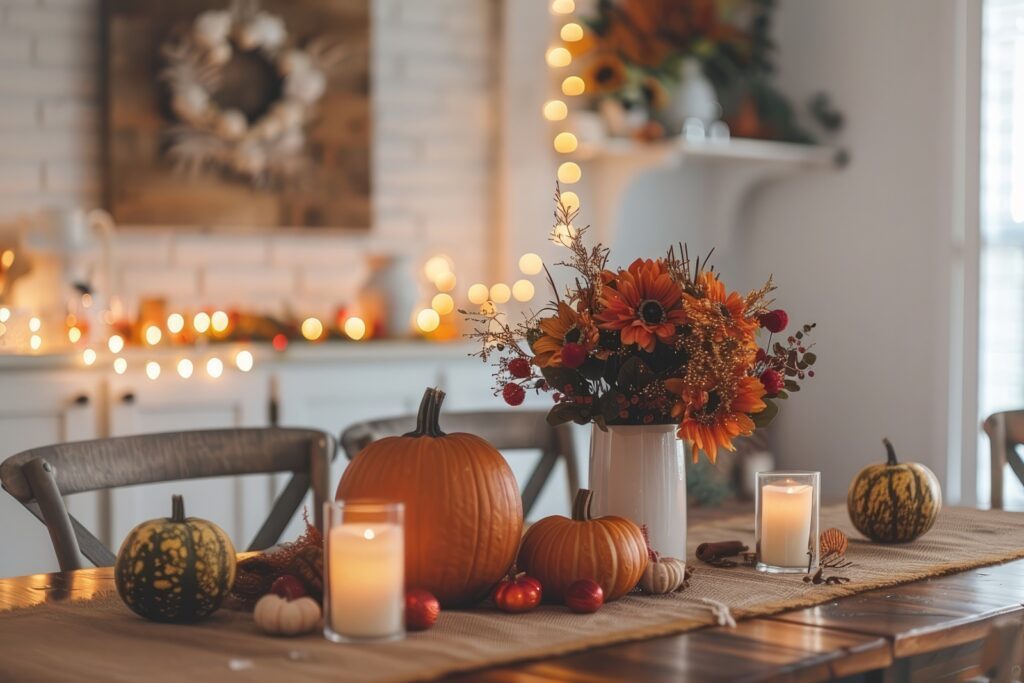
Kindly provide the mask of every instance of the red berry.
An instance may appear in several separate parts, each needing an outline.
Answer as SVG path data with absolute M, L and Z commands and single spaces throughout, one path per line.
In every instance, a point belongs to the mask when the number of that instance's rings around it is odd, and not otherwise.
M 290 575 L 283 575 L 276 579 L 271 585 L 270 592 L 290 601 L 306 596 L 307 592 L 303 583 L 297 577 Z
M 782 309 L 776 309 L 759 316 L 759 324 L 773 333 L 779 333 L 787 327 L 789 321 L 787 313 Z
M 587 351 L 582 345 L 575 343 L 568 343 L 563 346 L 561 354 L 562 362 L 563 366 L 572 369 L 580 367 L 587 360 Z
M 516 378 L 523 379 L 531 376 L 532 374 L 530 363 L 526 358 L 513 358 L 508 364 L 508 368 L 511 375 Z
M 807 376 L 812 378 L 815 376 L 815 372 L 812 370 L 811 370 L 807 372 Z
M 523 403 L 525 396 L 525 391 L 520 385 L 513 383 L 508 383 L 503 387 L 502 394 L 505 402 L 511 406 L 517 406 Z
M 441 610 L 439 602 L 433 594 L 423 589 L 411 589 L 406 591 L 406 604 L 405 611 L 406 629 L 413 631 L 425 630 L 432 627 L 436 621 Z
M 492 593 L 492 598 L 496 606 L 503 611 L 513 613 L 519 613 L 531 610 L 539 605 L 542 597 L 542 586 L 538 580 L 523 574 L 514 577 L 505 579 L 499 583 Z
M 784 387 L 784 380 L 781 374 L 777 371 L 773 369 L 768 369 L 761 374 L 759 379 L 764 386 L 768 397 L 775 397 Z
M 581 579 L 570 584 L 565 593 L 565 604 L 575 613 L 594 613 L 604 604 L 604 594 L 601 586 L 591 579 Z
M 765 350 L 758 348 L 756 355 L 755 362 L 760 363 L 767 361 L 767 354 Z

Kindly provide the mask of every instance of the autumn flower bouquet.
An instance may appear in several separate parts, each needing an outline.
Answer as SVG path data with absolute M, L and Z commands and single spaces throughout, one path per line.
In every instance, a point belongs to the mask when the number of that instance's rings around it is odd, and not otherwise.
M 588 229 L 573 227 L 578 210 L 568 204 L 556 188 L 555 226 L 551 238 L 568 249 L 568 257 L 557 265 L 573 270 L 573 284 L 560 293 L 548 271 L 554 299 L 544 308 L 513 324 L 487 302 L 480 313 L 467 313 L 476 329 L 469 335 L 481 343 L 480 357 L 495 364 L 496 391 L 512 406 L 522 404 L 528 391 L 549 392 L 554 402 L 547 419 L 551 423 L 593 423 L 601 430 L 617 426 L 672 425 L 678 438 L 691 445 L 694 462 L 702 450 L 713 463 L 720 449 L 735 450 L 734 441 L 769 423 L 778 411 L 777 401 L 800 389 L 800 381 L 812 376 L 816 358 L 807 339 L 815 325 L 809 323 L 782 337 L 790 322 L 786 311 L 772 307 L 773 280 L 745 295 L 730 291 L 706 259 L 691 260 L 685 246 L 674 248 L 661 258 L 636 260 L 623 270 L 608 267 L 609 250 L 599 244 L 588 248 L 583 240 Z

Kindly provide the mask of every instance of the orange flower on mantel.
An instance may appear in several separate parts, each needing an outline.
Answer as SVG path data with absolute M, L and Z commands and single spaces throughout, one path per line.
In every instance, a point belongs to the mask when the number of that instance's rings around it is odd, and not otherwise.
M 686 315 L 682 305 L 682 291 L 678 283 L 673 280 L 661 260 L 637 259 L 624 271 L 620 271 L 616 274 L 605 272 L 606 282 L 600 297 L 601 310 L 595 317 L 601 329 L 620 331 L 622 343 L 626 345 L 635 344 L 645 351 L 650 352 L 654 351 L 656 340 L 667 342 L 675 336 L 677 326 L 686 322 Z

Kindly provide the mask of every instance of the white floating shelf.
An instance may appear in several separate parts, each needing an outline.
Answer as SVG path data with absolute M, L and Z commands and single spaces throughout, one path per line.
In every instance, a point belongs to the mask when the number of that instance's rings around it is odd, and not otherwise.
M 602 227 L 599 238 L 608 244 L 618 232 L 618 217 L 625 194 L 637 179 L 648 172 L 693 166 L 706 177 L 704 189 L 709 205 L 709 227 L 719 248 L 727 248 L 737 230 L 740 216 L 752 191 L 771 180 L 801 172 L 832 169 L 842 165 L 842 152 L 833 147 L 737 138 L 726 140 L 688 140 L 680 138 L 646 142 L 623 138 L 612 138 L 598 144 L 582 143 L 571 158 L 580 163 L 595 192 L 597 214 L 592 221 Z

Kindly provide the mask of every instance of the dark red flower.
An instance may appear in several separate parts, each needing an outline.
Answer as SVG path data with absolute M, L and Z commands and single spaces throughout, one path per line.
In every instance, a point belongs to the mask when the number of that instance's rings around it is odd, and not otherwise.
M 761 326 L 773 333 L 779 333 L 787 327 L 789 321 L 787 313 L 782 309 L 776 309 L 759 316 L 759 322 Z
M 511 406 L 517 406 L 523 403 L 525 396 L 525 391 L 520 385 L 513 383 L 508 383 L 503 388 L 502 393 L 504 400 Z
M 784 388 L 784 380 L 781 374 L 777 371 L 773 369 L 768 369 L 761 374 L 759 379 L 765 388 L 766 396 L 771 397 L 777 396 L 780 391 Z
M 516 378 L 523 379 L 531 376 L 532 372 L 529 361 L 524 358 L 513 358 L 508 364 L 508 369 L 511 375 Z
M 587 360 L 587 351 L 585 347 L 580 344 L 574 343 L 568 343 L 563 346 L 561 357 L 563 366 L 572 369 L 580 367 Z
M 757 363 L 764 363 L 767 359 L 767 352 L 763 349 L 759 348 L 757 351 L 755 361 Z

